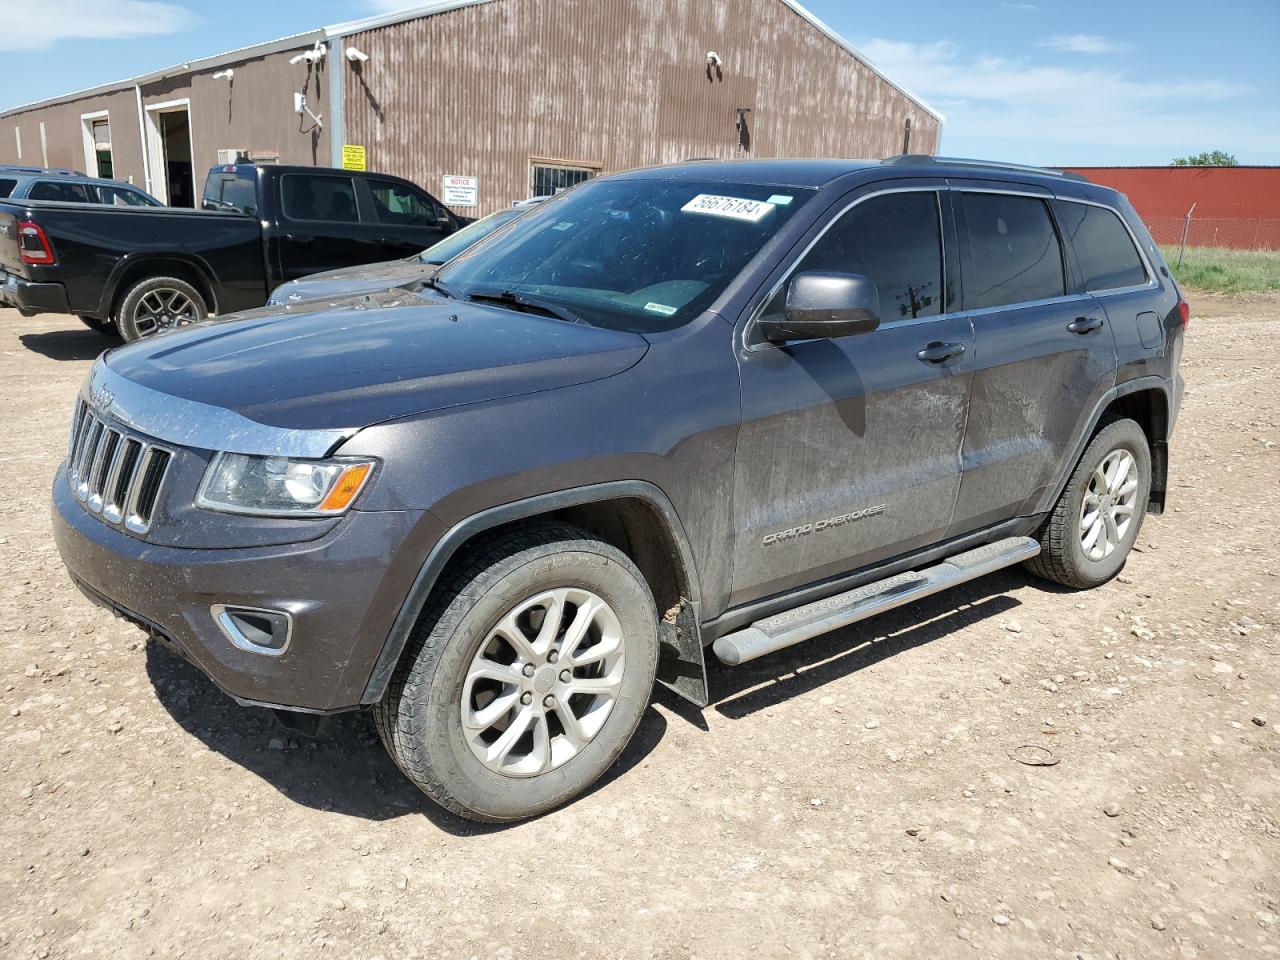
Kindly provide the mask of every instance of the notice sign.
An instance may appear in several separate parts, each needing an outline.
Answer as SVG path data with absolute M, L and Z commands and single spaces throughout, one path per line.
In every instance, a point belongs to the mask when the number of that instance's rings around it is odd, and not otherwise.
M 344 144 L 342 148 L 342 168 L 347 170 L 362 171 L 367 171 L 366 158 L 366 148 L 362 145 Z
M 446 206 L 457 207 L 474 207 L 478 205 L 478 177 L 445 175 L 442 179 L 442 192 L 441 199 Z

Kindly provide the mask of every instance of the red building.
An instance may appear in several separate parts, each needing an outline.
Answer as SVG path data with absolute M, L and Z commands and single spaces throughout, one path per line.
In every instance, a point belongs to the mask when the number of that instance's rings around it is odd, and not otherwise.
M 1165 166 L 1157 167 L 1074 167 L 1065 169 L 1086 176 L 1090 181 L 1120 190 L 1127 195 L 1160 244 L 1179 244 L 1186 216 L 1191 211 L 1187 245 L 1229 247 L 1240 249 L 1280 249 L 1280 167 L 1185 167 Z

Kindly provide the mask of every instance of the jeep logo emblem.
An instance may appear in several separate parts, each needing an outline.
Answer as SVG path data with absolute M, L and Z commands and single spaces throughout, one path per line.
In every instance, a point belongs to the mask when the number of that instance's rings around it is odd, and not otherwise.
M 89 397 L 90 406 L 105 414 L 113 403 L 115 398 L 111 390 L 104 385 L 92 390 Z

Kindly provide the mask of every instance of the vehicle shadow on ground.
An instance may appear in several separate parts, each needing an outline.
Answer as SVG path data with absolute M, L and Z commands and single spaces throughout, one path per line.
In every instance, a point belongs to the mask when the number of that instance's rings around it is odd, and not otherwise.
M 93 360 L 106 350 L 124 343 L 118 336 L 101 334 L 88 329 L 78 330 L 66 330 L 21 334 L 19 338 L 26 348 L 54 360 L 62 361 Z
M 723 667 L 708 649 L 707 653 L 712 702 L 717 713 L 736 720 L 812 691 L 852 673 L 976 623 L 1004 615 L 1021 605 L 1009 592 L 1028 585 L 1029 576 L 1015 569 L 998 572 L 898 609 L 738 667 Z
M 313 738 L 280 727 L 269 710 L 241 707 L 194 667 L 153 641 L 147 643 L 146 668 L 161 705 L 183 729 L 225 758 L 254 773 L 291 800 L 308 807 L 378 821 L 409 815 L 423 815 L 441 830 L 456 836 L 476 836 L 504 829 L 514 825 L 483 825 L 459 818 L 433 803 L 403 776 L 381 745 L 369 712 L 351 712 L 330 717 Z M 592 787 L 588 795 L 620 777 L 651 753 L 665 734 L 667 720 L 651 705 L 645 712 L 637 732 L 620 758 Z

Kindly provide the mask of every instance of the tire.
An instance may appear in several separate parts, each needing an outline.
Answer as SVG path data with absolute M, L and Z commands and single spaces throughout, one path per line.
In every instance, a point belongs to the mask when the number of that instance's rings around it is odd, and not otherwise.
M 117 310 L 115 320 L 119 333 L 126 342 L 133 342 L 166 330 L 204 320 L 208 314 L 207 304 L 198 290 L 186 281 L 175 277 L 162 276 L 147 278 L 136 282 L 128 289 Z
M 1089 589 L 1103 584 L 1120 572 L 1137 537 L 1149 498 L 1151 481 L 1151 459 L 1148 438 L 1139 425 L 1131 419 L 1120 419 L 1107 424 L 1091 440 L 1039 535 L 1041 553 L 1024 564 L 1035 576 L 1076 589 Z M 1099 509 L 1089 514 L 1097 519 L 1086 528 L 1083 508 L 1086 496 L 1092 505 L 1099 502 L 1094 494 L 1101 490 L 1113 497 L 1120 511 L 1128 505 L 1132 510 L 1111 525 L 1105 522 L 1106 500 L 1102 500 Z M 1128 491 L 1117 496 L 1117 490 L 1107 490 L 1104 474 L 1098 472 L 1107 464 L 1124 465 L 1126 454 L 1129 460 L 1125 481 L 1118 489 Z
M 543 814 L 582 793 L 615 761 L 634 734 L 651 695 L 658 659 L 658 616 L 652 594 L 638 569 L 622 552 L 578 528 L 558 523 L 534 525 L 484 541 L 448 570 L 436 587 L 383 700 L 374 707 L 376 727 L 386 748 L 405 775 L 438 804 L 459 816 L 482 822 L 510 822 Z M 534 653 L 552 606 L 526 606 L 553 591 L 563 598 L 563 615 L 550 648 L 564 651 L 565 661 L 522 657 L 497 629 L 512 624 L 509 614 L 526 608 L 526 653 Z M 586 640 L 575 648 L 579 660 L 600 656 L 599 662 L 577 667 L 570 635 L 578 617 L 591 620 Z M 530 714 L 535 718 L 504 757 L 485 756 L 500 753 L 502 738 Z M 516 652 L 503 680 L 473 679 Z M 574 684 L 612 685 L 612 695 L 573 694 Z M 585 710 L 574 722 L 575 743 L 561 715 L 562 709 Z M 496 710 L 502 719 L 482 730 L 485 707 Z M 543 754 L 537 748 L 540 730 L 549 746 Z M 541 704 L 562 697 L 550 710 Z M 595 614 L 597 599 L 608 609 Z M 595 732 L 583 742 L 583 733 L 593 726 Z M 474 722 L 464 729 L 464 711 Z
M 108 320 L 99 320 L 84 316 L 78 316 L 78 319 L 89 329 L 106 336 L 118 336 L 118 330 L 114 321 Z

